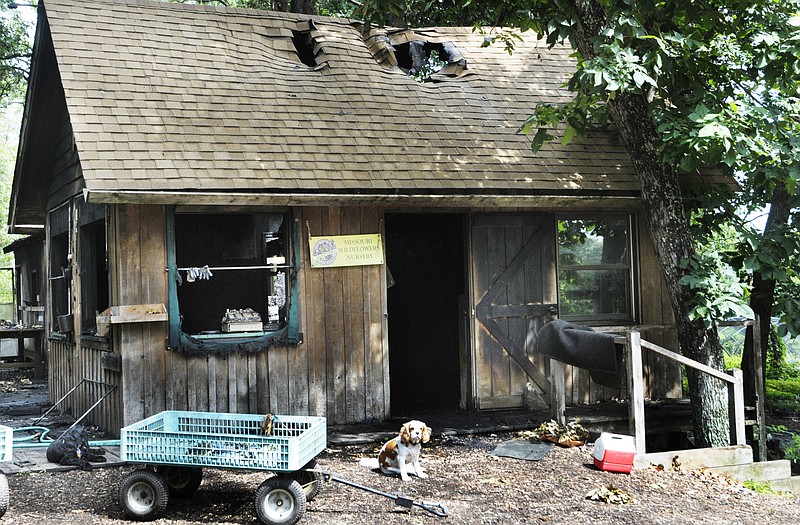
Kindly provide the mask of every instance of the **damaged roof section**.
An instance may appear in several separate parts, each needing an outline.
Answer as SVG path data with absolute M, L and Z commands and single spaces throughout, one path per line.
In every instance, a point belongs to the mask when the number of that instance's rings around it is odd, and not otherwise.
M 268 26 L 253 24 L 246 24 L 241 27 L 242 36 L 251 35 L 252 53 L 264 53 L 265 58 L 277 58 L 290 62 L 294 65 L 301 63 L 313 69 L 327 66 L 327 62 L 319 33 L 316 29 L 313 20 L 284 20 L 280 23 Z M 239 53 L 249 54 L 247 47 L 240 47 Z M 233 27 L 227 31 L 236 31 Z
M 313 20 L 309 20 L 298 23 L 296 28 L 292 30 L 292 41 L 299 59 L 306 65 L 314 69 L 328 66 L 326 59 L 323 48 L 320 42 L 320 35 L 316 28 Z
M 467 60 L 452 42 L 441 40 L 434 30 L 424 30 L 414 31 L 406 29 L 379 31 L 373 29 L 365 37 L 365 42 L 376 61 L 386 68 L 398 68 L 408 75 L 422 81 L 442 81 L 461 77 L 472 72 L 468 69 Z
M 23 136 L 18 170 L 29 179 L 37 158 L 53 158 L 55 145 L 38 137 L 53 126 L 52 106 L 63 108 L 78 159 L 82 187 L 91 202 L 191 203 L 198 194 L 208 203 L 247 199 L 257 203 L 340 202 L 452 205 L 519 205 L 521 197 L 637 196 L 639 186 L 625 148 L 611 132 L 596 132 L 586 142 L 564 145 L 554 141 L 533 154 L 529 138 L 517 131 L 537 103 L 560 103 L 572 98 L 563 85 L 575 67 L 569 47 L 549 48 L 532 35 L 518 43 L 512 56 L 501 46 L 483 47 L 484 37 L 470 28 L 433 28 L 414 30 L 377 30 L 363 36 L 357 22 L 345 19 L 145 0 L 41 0 L 40 21 L 49 31 L 39 31 L 36 45 L 46 57 L 35 62 Z M 15 203 L 21 207 L 37 203 L 29 184 Z M 436 65 L 422 84 L 414 79 L 436 54 Z M 63 85 L 63 93 L 49 87 Z

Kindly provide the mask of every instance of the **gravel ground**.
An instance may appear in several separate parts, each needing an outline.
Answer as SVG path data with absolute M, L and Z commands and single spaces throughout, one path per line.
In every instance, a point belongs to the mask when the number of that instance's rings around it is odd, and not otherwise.
M 362 458 L 373 458 L 377 445 L 344 446 L 329 448 L 317 458 L 319 467 L 341 478 L 391 493 L 401 493 L 414 500 L 445 504 L 449 516 L 440 518 L 414 505 L 410 510 L 394 504 L 393 500 L 332 481 L 323 483 L 322 492 L 309 503 L 300 524 L 443 524 L 592 523 L 615 524 L 644 523 L 676 524 L 723 523 L 797 523 L 800 518 L 800 498 L 786 494 L 759 494 L 731 481 L 702 472 L 645 469 L 626 474 L 599 471 L 592 464 L 591 447 L 563 448 L 554 446 L 539 462 L 500 457 L 490 454 L 497 444 L 520 436 L 505 434 L 468 436 L 434 440 L 423 450 L 424 464 L 430 477 L 403 482 L 358 464 Z M 2 521 L 9 524 L 116 524 L 128 522 L 119 503 L 120 482 L 131 467 L 111 467 L 85 471 L 18 474 L 9 477 L 11 504 Z M 268 474 L 206 469 L 202 485 L 190 498 L 172 498 L 163 516 L 152 523 L 189 524 L 214 523 L 259 524 L 254 507 L 255 490 Z M 631 502 L 618 504 L 587 499 L 590 490 L 615 487 L 630 495 Z
M 492 455 L 497 444 L 524 438 L 516 432 L 435 437 L 423 450 L 423 463 L 430 477 L 403 482 L 362 465 L 361 460 L 376 457 L 379 444 L 332 445 L 317 457 L 318 468 L 340 478 L 392 494 L 400 494 L 414 501 L 440 503 L 446 507 L 449 516 L 441 518 L 415 505 L 410 509 L 397 505 L 391 499 L 333 481 L 323 482 L 321 493 L 309 503 L 300 524 L 440 524 L 445 525 L 545 523 L 564 524 L 650 524 L 751 523 L 796 524 L 800 519 L 800 495 L 756 493 L 735 482 L 700 471 L 645 469 L 626 474 L 599 471 L 592 463 L 592 446 L 572 448 L 552 447 L 540 461 L 527 461 Z M 7 524 L 113 524 L 130 523 L 120 504 L 120 486 L 132 467 L 100 467 L 92 471 L 38 472 L 8 475 L 10 506 L 1 521 Z M 172 498 L 156 524 L 259 524 L 254 502 L 257 487 L 271 474 L 204 469 L 202 485 L 188 498 Z M 0 376 L 0 406 L 8 408 L 28 405 L 45 396 L 27 378 Z M 614 503 L 586 498 L 591 491 L 616 488 L 631 499 L 626 503 Z M 784 415 L 784 419 L 772 421 L 800 433 L 798 419 Z

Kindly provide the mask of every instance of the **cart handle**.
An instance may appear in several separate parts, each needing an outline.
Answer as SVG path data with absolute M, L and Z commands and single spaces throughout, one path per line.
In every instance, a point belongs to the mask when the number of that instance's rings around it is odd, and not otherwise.
M 401 495 L 387 493 L 374 488 L 359 484 L 333 475 L 328 471 L 309 469 L 307 471 L 319 473 L 325 481 L 334 481 L 378 495 L 386 497 L 394 500 L 396 505 L 406 508 L 410 508 L 413 506 L 417 506 L 439 517 L 447 517 L 448 513 L 445 505 L 440 503 L 428 502 L 416 502 L 411 499 Z

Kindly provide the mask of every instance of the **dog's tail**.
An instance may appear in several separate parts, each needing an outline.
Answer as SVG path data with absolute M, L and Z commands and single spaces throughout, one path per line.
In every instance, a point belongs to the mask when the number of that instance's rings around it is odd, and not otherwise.
M 373 457 L 362 458 L 360 461 L 359 459 L 359 465 L 365 467 L 372 469 L 376 469 L 379 468 L 379 463 L 377 458 Z

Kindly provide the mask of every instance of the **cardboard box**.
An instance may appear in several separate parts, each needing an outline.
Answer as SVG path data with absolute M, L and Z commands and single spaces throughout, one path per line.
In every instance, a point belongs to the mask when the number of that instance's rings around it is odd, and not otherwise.
M 222 322 L 222 332 L 244 332 L 263 331 L 263 324 L 259 321 L 254 322 Z
M 603 432 L 595 442 L 593 456 L 595 466 L 602 470 L 615 472 L 628 473 L 632 470 L 635 453 L 635 442 L 633 436 L 622 435 Z

